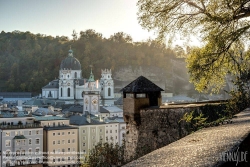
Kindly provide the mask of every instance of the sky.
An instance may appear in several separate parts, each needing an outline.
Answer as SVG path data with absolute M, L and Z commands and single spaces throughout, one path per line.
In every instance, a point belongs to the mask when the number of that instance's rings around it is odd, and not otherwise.
M 84 31 L 88 29 L 93 29 L 97 32 L 102 34 L 104 38 L 108 38 L 115 33 L 119 32 L 123 32 L 131 36 L 134 41 L 144 41 L 150 38 L 154 40 L 156 36 L 153 31 L 149 32 L 140 26 L 137 19 L 137 14 L 138 9 L 136 5 L 137 0 L 0 0 L 0 31 L 11 32 L 15 30 L 18 30 L 23 32 L 28 31 L 35 34 L 39 33 L 54 36 L 67 36 L 72 39 L 71 35 L 74 29 L 79 34 L 80 31 Z M 181 38 L 176 42 L 182 44 Z

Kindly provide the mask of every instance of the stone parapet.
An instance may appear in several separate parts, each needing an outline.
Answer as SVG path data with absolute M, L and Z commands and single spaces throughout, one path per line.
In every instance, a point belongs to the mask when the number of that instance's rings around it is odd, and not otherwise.
M 176 111 L 176 108 L 174 111 L 170 110 L 160 110 L 156 112 L 148 110 L 141 110 L 142 124 L 137 132 L 138 140 L 138 145 L 142 146 L 144 142 L 156 148 L 161 145 L 165 145 L 169 142 L 177 140 L 168 145 L 147 154 L 138 159 L 127 164 L 123 167 L 134 167 L 167 166 L 189 167 L 197 166 L 195 167 L 214 166 L 250 166 L 250 127 L 250 109 L 247 109 L 237 115 L 232 119 L 232 123 L 224 125 L 202 129 L 184 137 L 179 140 L 182 134 L 185 135 L 185 129 L 177 129 L 180 128 L 177 121 L 185 111 L 184 109 Z M 150 122 L 150 125 L 145 124 L 151 120 L 147 120 L 149 115 L 156 120 L 154 122 Z M 163 122 L 169 122 L 164 125 Z M 162 136 L 169 136 L 169 140 L 168 138 Z

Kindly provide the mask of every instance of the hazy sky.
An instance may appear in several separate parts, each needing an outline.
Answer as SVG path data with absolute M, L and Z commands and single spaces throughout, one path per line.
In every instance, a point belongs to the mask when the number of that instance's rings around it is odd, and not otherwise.
M 144 41 L 149 38 L 154 39 L 156 36 L 153 31 L 149 32 L 141 27 L 138 22 L 136 14 L 138 10 L 136 4 L 138 0 L 0 0 L 0 31 L 11 32 L 15 30 L 24 31 L 29 31 L 32 33 L 37 34 L 37 33 L 55 36 L 67 36 L 72 39 L 71 33 L 74 29 L 79 34 L 80 31 L 84 31 L 88 29 L 93 29 L 97 32 L 103 34 L 103 37 L 108 38 L 115 33 L 119 32 L 123 32 L 130 35 L 133 39 L 133 41 Z M 173 43 L 181 45 L 183 42 L 181 38 Z M 197 45 L 197 42 L 194 38 L 193 42 L 189 40 L 189 44 L 193 45 Z
M 107 38 L 117 32 L 124 32 L 132 36 L 134 41 L 139 41 L 148 39 L 149 37 L 154 38 L 153 32 L 148 32 L 147 30 L 143 30 L 139 24 L 138 24 L 136 12 L 137 12 L 136 0 L 0 0 L 0 31 L 11 32 L 15 30 L 24 31 L 29 31 L 33 33 L 38 33 L 55 36 L 67 36 L 71 37 L 72 32 L 74 28 L 77 33 L 89 29 L 93 29 L 102 34 Z

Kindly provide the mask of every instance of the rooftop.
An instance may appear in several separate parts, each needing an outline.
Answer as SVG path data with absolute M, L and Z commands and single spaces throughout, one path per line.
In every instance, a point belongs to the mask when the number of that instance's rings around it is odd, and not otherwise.
M 34 116 L 35 120 L 38 121 L 43 121 L 58 120 L 68 120 L 66 118 L 58 116 Z
M 66 125 L 64 125 L 60 126 L 48 127 L 44 127 L 44 130 L 50 131 L 51 130 L 57 130 L 70 129 L 77 129 L 77 127 L 70 126 Z
M 146 78 L 142 76 L 139 77 L 135 80 L 133 81 L 121 90 L 122 91 L 124 92 L 122 93 L 141 93 L 154 92 L 165 91 L 158 86 Z

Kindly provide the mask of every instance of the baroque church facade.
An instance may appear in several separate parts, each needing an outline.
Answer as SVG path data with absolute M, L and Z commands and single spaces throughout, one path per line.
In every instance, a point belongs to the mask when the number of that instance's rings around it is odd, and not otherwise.
M 99 112 L 99 105 L 101 101 L 103 105 L 110 105 L 114 104 L 114 83 L 112 77 L 111 70 L 106 69 L 101 71 L 101 77 L 100 81 L 95 79 L 91 68 L 91 71 L 89 79 L 83 79 L 82 74 L 81 65 L 78 59 L 75 58 L 71 49 L 68 52 L 68 56 L 61 62 L 60 67 L 59 74 L 59 78 L 52 81 L 42 88 L 42 97 L 50 99 L 55 99 L 69 101 L 75 101 L 73 100 L 83 101 L 85 111 L 90 111 L 88 110 Z

